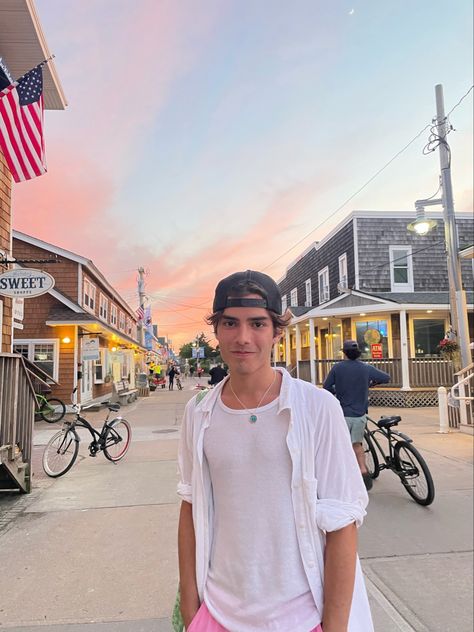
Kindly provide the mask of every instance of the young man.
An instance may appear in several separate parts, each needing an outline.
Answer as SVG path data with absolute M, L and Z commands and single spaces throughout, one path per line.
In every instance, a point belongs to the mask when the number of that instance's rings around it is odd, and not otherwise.
M 364 362 L 358 360 L 361 354 L 358 344 L 355 340 L 345 340 L 342 350 L 346 357 L 345 361 L 339 362 L 332 367 L 323 385 L 325 389 L 335 394 L 341 405 L 350 433 L 353 448 L 367 489 L 371 489 L 373 482 L 368 472 L 363 447 L 363 438 L 367 420 L 369 385 L 390 382 L 390 375 Z
M 223 358 L 231 374 L 198 402 L 193 398 L 187 405 L 182 426 L 178 458 L 180 474 L 178 492 L 182 500 L 178 538 L 181 600 L 181 609 L 187 632 L 368 632 L 373 632 L 370 611 L 357 553 L 357 527 L 362 523 L 368 499 L 338 401 L 323 390 L 291 377 L 285 370 L 271 368 L 271 352 L 289 318 L 281 316 L 281 297 L 276 283 L 263 273 L 248 271 L 232 274 L 217 285 L 210 322 L 214 327 Z

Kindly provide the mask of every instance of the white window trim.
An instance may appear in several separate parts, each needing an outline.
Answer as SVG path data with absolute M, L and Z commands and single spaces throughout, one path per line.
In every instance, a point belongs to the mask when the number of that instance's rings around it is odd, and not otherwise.
M 107 375 L 107 349 L 103 348 L 99 349 L 100 356 L 100 360 L 94 361 L 94 373 L 93 378 L 94 384 L 101 384 L 105 383 L 104 377 Z M 99 364 L 102 368 L 102 379 L 96 379 L 96 368 Z
M 119 312 L 118 308 L 115 304 L 111 303 L 110 308 L 110 324 L 116 328 L 118 327 L 118 312 Z
M 413 247 L 401 244 L 402 245 L 390 245 L 389 248 L 390 276 L 391 292 L 414 292 L 413 269 L 412 248 Z M 394 278 L 394 252 L 401 249 L 407 251 L 407 259 L 408 283 L 395 283 Z
M 118 329 L 121 331 L 126 332 L 126 313 L 121 310 L 119 310 L 118 313 Z M 121 315 L 123 318 L 123 327 L 121 324 Z
M 347 253 L 343 253 L 338 259 L 339 277 L 339 283 L 344 287 L 348 287 L 348 270 L 347 257 Z M 344 268 L 346 274 L 341 274 Z
M 298 292 L 297 288 L 293 288 L 290 293 L 290 306 L 298 306 Z
M 83 299 L 82 303 L 84 308 L 91 313 L 95 315 L 96 302 L 97 290 L 96 286 L 87 278 L 84 278 L 83 285 Z M 86 283 L 93 292 L 88 293 L 89 301 L 91 297 L 93 300 L 94 306 L 90 308 L 90 305 L 86 303 L 85 299 L 86 291 Z
M 287 296 L 286 294 L 282 296 L 282 313 L 284 314 L 287 309 L 288 305 L 287 304 Z
M 101 292 L 100 291 L 99 298 L 99 317 L 102 321 L 107 322 L 108 322 L 109 314 L 109 300 L 107 296 Z M 105 313 L 106 311 L 105 317 L 101 314 L 103 301 L 105 301 L 106 306 Z
M 312 287 L 311 278 L 310 278 L 305 281 L 305 306 L 307 307 L 311 307 L 312 305 Z
M 330 300 L 329 276 L 329 267 L 327 266 L 318 272 L 318 288 L 319 304 L 325 303 Z M 321 294 L 320 281 L 320 277 L 326 278 L 327 282 L 323 288 L 323 295 Z
M 36 344 L 53 344 L 53 378 L 57 383 L 59 380 L 59 339 L 54 339 L 50 338 L 44 339 L 25 339 L 15 338 L 13 341 L 13 345 L 29 345 L 28 355 L 28 359 L 34 363 L 33 357 L 34 357 L 33 349 Z

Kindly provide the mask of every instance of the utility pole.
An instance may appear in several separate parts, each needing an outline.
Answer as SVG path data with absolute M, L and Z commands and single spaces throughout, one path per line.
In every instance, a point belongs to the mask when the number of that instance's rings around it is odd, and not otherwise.
M 446 141 L 447 131 L 447 122 L 445 114 L 443 91 L 442 84 L 437 84 L 435 88 L 437 115 L 436 123 L 438 131 L 442 192 L 442 200 L 446 247 L 447 251 L 448 279 L 450 294 L 451 313 L 452 325 L 456 332 L 461 354 L 462 367 L 468 366 L 471 362 L 471 357 L 469 345 L 469 331 L 467 317 L 466 295 L 462 285 L 461 265 L 459 255 L 459 246 L 458 233 L 455 218 L 450 165 L 451 159 L 449 147 Z
M 145 294 L 145 285 L 144 281 L 145 271 L 143 267 L 139 267 L 138 272 L 138 288 L 139 306 L 144 312 Z M 139 322 L 138 333 L 139 341 L 142 346 L 144 346 L 144 318 Z

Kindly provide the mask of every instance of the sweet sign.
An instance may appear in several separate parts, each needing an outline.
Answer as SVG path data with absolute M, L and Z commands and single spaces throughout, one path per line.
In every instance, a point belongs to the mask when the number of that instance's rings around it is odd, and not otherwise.
M 39 296 L 46 293 L 54 287 L 55 281 L 51 275 L 43 271 L 29 268 L 18 269 L 18 268 L 6 272 L 0 275 L 0 295 L 16 298 L 27 298 Z

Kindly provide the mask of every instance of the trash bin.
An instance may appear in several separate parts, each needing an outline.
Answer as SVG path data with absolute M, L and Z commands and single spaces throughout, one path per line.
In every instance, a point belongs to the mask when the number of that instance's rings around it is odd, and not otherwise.
M 148 397 L 150 392 L 148 379 L 148 375 L 145 373 L 138 373 L 136 380 L 136 384 L 138 389 L 138 395 L 142 397 Z

